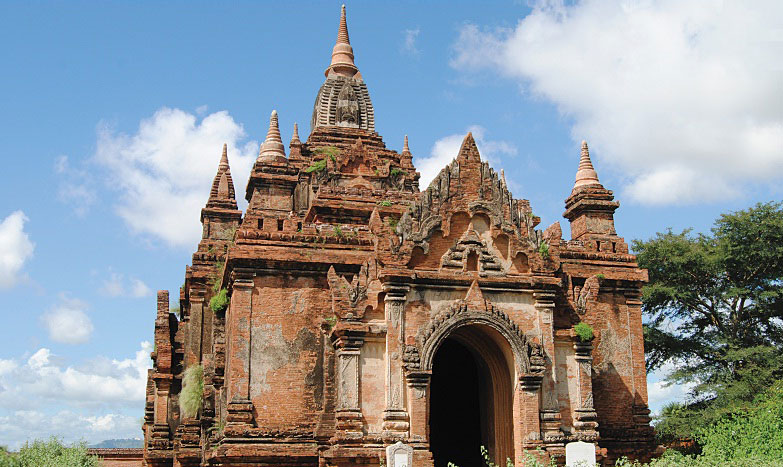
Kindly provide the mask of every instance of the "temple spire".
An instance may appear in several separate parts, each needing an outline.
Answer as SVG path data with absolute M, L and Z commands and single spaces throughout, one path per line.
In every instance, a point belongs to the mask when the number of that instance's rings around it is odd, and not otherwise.
M 270 123 L 267 135 L 265 141 L 261 144 L 258 160 L 264 162 L 272 162 L 276 160 L 280 157 L 285 158 L 285 153 L 284 146 L 282 142 L 279 129 L 278 116 L 277 111 L 273 110 L 270 117 Z
M 217 207 L 231 209 L 236 209 L 235 193 L 233 181 L 231 176 L 227 153 L 227 144 L 223 144 L 222 153 L 217 172 L 212 185 L 209 198 L 207 203 L 207 207 Z
M 410 153 L 409 145 L 408 140 L 408 135 L 405 135 L 404 140 L 403 153 Z
M 574 189 L 584 186 L 591 185 L 600 185 L 599 179 L 590 159 L 589 150 L 586 141 L 582 142 L 580 161 L 576 175 Z
M 328 77 L 330 73 L 334 73 L 340 75 L 348 77 L 352 77 L 358 72 L 358 68 L 354 65 L 354 57 L 353 50 L 350 43 L 347 26 L 345 5 L 342 5 L 341 14 L 336 43 L 333 49 L 331 63 L 326 70 L 324 75 Z
M 294 124 L 292 137 L 290 143 L 290 145 L 296 144 L 300 144 L 301 142 L 300 138 L 298 134 L 298 124 L 295 122 Z

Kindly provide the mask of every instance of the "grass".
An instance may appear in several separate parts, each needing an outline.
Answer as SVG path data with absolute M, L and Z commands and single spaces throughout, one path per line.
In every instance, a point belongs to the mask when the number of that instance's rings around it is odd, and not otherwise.
M 183 416 L 190 418 L 195 417 L 202 407 L 203 401 L 204 378 L 202 365 L 199 364 L 186 368 L 183 379 L 183 385 L 179 399 L 180 410 Z

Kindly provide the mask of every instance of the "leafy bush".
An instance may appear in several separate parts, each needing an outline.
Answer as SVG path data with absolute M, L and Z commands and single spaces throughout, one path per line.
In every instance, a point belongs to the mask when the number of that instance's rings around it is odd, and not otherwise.
M 220 290 L 217 294 L 210 299 L 209 305 L 210 309 L 214 312 L 221 312 L 225 310 L 229 303 L 227 292 L 226 288 Z
M 87 445 L 83 442 L 68 447 L 55 437 L 51 437 L 48 441 L 36 440 L 31 443 L 25 443 L 18 453 L 12 454 L 0 448 L 0 467 L 38 467 L 42 466 L 49 467 L 97 467 L 101 465 L 100 459 L 96 456 L 87 455 Z
M 392 177 L 396 177 L 400 175 L 404 175 L 408 174 L 404 170 L 397 168 L 392 168 L 390 172 L 390 173 Z
M 779 381 L 765 393 L 760 395 L 749 410 L 735 413 L 727 416 L 699 431 L 697 435 L 697 441 L 702 447 L 702 455 L 715 459 L 733 462 L 738 459 L 760 458 L 774 460 L 783 460 L 783 382 Z
M 588 324 L 584 322 L 579 322 L 573 328 L 575 333 L 581 342 L 588 342 L 594 339 L 594 329 Z
M 388 200 L 384 200 L 379 203 L 379 205 L 384 207 L 388 207 L 392 206 L 392 203 Z
M 203 395 L 204 383 L 203 368 L 201 364 L 197 364 L 186 369 L 183 378 L 183 386 L 180 394 L 179 401 L 180 410 L 183 416 L 191 418 L 196 416 L 201 408 L 203 403 Z
M 340 226 L 339 225 L 335 225 L 334 228 L 334 235 L 339 238 L 342 238 L 344 235 L 342 230 Z

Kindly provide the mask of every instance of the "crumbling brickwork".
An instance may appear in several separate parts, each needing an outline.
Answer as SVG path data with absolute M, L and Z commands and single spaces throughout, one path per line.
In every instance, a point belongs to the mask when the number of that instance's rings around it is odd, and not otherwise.
M 247 212 L 238 211 L 225 146 L 206 206 L 202 211 L 203 234 L 179 295 L 180 314 L 170 313 L 168 292 L 159 292 L 152 369 L 149 373 L 144 426 L 145 462 L 148 466 L 230 465 L 327 466 L 380 465 L 386 447 L 400 441 L 412 448 L 413 466 L 444 465 L 432 443 L 433 431 L 450 430 L 431 410 L 433 398 L 453 396 L 434 392 L 433 378 L 445 377 L 434 361 L 449 361 L 441 349 L 447 340 L 467 349 L 475 376 L 465 384 L 475 385 L 480 420 L 470 429 L 495 459 L 513 458 L 519 466 L 525 451 L 538 449 L 562 463 L 565 443 L 576 440 L 595 441 L 600 460 L 608 463 L 623 455 L 645 459 L 653 449 L 646 388 L 640 294 L 647 277 L 614 229 L 613 214 L 619 205 L 599 181 L 585 144 L 564 216 L 570 221 L 572 240 L 565 241 L 558 222 L 541 231 L 527 200 L 514 199 L 503 176 L 482 161 L 472 134 L 467 135 L 458 154 L 422 192 L 406 137 L 402 152 L 391 151 L 374 130 L 374 114 L 365 83 L 354 63 L 343 10 L 332 61 L 315 105 L 310 135 L 303 143 L 296 128 L 287 153 L 281 141 L 276 111 L 246 186 Z M 203 405 L 195 416 L 186 417 L 178 407 L 184 370 L 198 364 L 204 368 Z M 594 340 L 579 340 L 573 328 L 579 321 L 593 326 Z M 226 296 L 227 306 L 214 298 Z

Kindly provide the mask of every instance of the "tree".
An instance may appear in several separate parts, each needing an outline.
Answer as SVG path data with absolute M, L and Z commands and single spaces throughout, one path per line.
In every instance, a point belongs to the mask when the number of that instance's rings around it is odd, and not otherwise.
M 649 240 L 633 242 L 640 266 L 648 269 L 650 282 L 643 290 L 643 310 L 648 320 L 645 326 L 645 341 L 648 371 L 668 363 L 676 364 L 676 369 L 668 374 L 667 381 L 674 383 L 695 383 L 691 402 L 685 412 L 696 410 L 703 416 L 717 417 L 736 409 L 738 403 L 749 403 L 783 373 L 783 203 L 769 202 L 741 211 L 722 215 L 715 223 L 710 235 L 694 234 L 688 229 L 678 234 L 670 230 Z M 680 409 L 671 406 L 669 413 L 682 413 Z
M 18 453 L 10 453 L 4 449 L 0 451 L 0 466 L 5 467 L 97 467 L 101 465 L 100 459 L 96 456 L 88 455 L 86 443 L 78 443 L 68 447 L 55 437 L 51 437 L 48 441 L 36 440 L 31 443 L 25 443 Z

